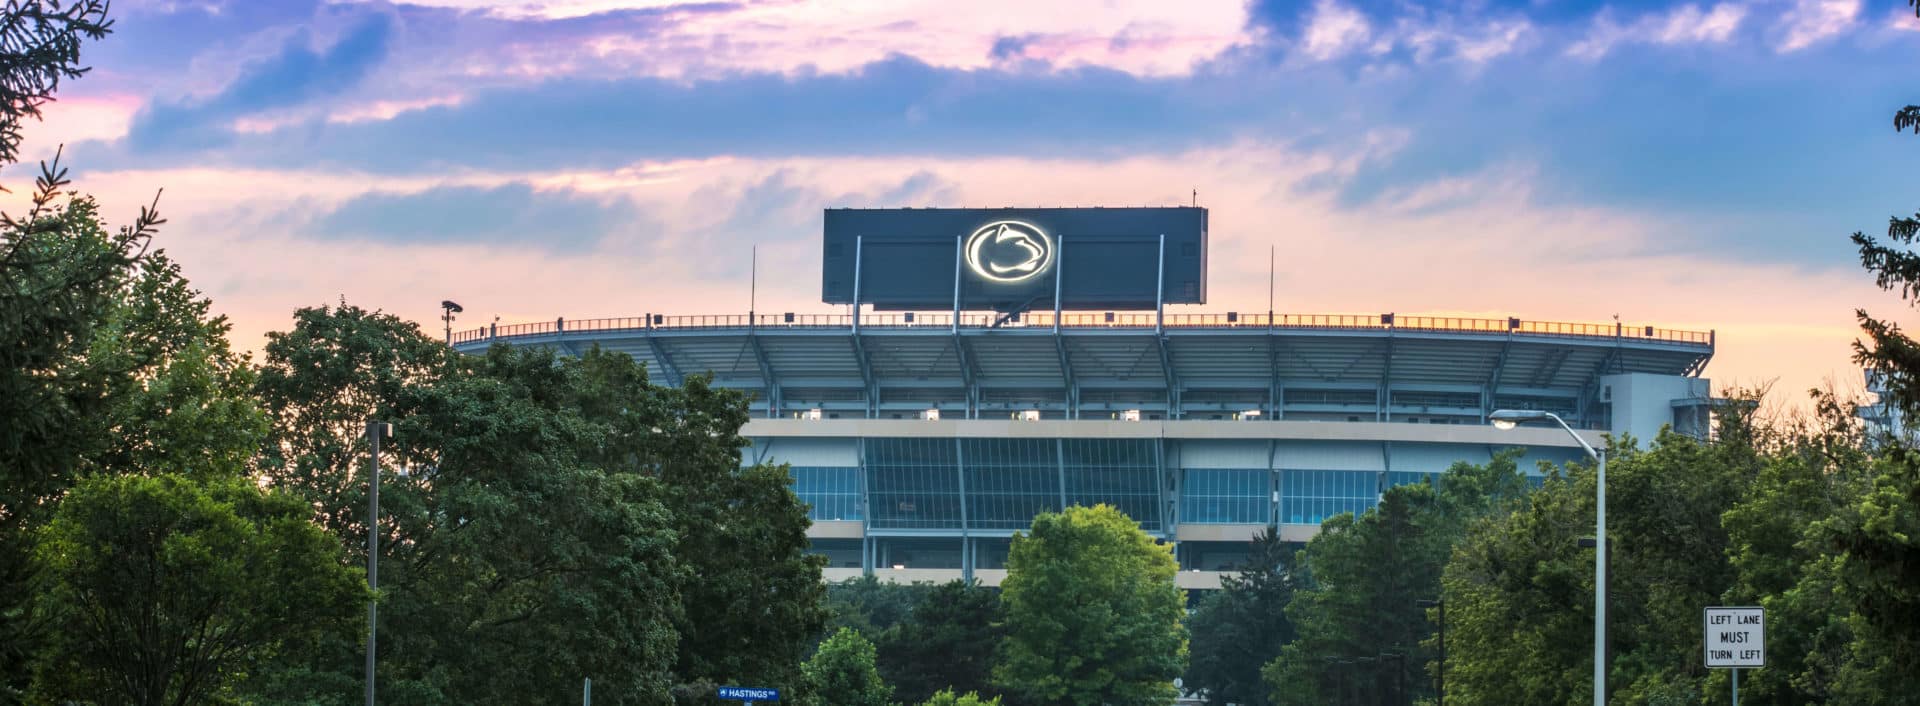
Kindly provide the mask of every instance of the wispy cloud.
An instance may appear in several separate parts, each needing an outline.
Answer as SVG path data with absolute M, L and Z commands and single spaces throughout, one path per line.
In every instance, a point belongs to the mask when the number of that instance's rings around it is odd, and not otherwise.
M 1791 52 L 1803 49 L 1838 35 L 1853 27 L 1861 8 L 1860 0 L 1795 0 L 1793 6 L 1781 19 L 1779 25 L 1784 33 L 1776 47 L 1780 52 Z
M 1585 38 L 1566 49 L 1569 55 L 1585 59 L 1599 59 L 1619 45 L 1633 43 L 1671 45 L 1713 43 L 1723 43 L 1732 38 L 1749 11 L 1745 5 L 1723 1 L 1706 10 L 1695 4 L 1682 5 L 1662 12 L 1643 15 L 1631 22 L 1623 24 L 1616 21 L 1609 11 L 1599 14 Z
M 1373 33 L 1366 17 L 1355 9 L 1341 4 L 1335 0 L 1317 0 L 1311 17 L 1301 38 L 1302 51 L 1311 58 L 1324 61 L 1340 57 L 1365 45 Z

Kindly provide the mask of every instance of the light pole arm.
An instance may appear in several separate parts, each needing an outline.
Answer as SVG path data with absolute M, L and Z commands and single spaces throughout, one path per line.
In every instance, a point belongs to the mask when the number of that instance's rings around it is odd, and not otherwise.
M 1601 458 L 1601 452 L 1591 445 L 1583 438 L 1563 419 L 1556 414 L 1549 412 L 1545 414 L 1572 436 L 1590 458 L 1598 462 Z

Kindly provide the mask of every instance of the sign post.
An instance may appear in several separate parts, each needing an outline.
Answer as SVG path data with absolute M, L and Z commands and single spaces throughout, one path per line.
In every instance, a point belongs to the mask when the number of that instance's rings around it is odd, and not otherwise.
M 745 704 L 756 702 L 778 702 L 780 698 L 779 690 L 775 688 L 723 686 L 718 688 L 717 693 L 718 699 L 739 701 Z
M 1738 669 L 1763 667 L 1765 663 L 1764 610 L 1758 607 L 1709 607 L 1704 609 L 1704 625 L 1703 640 L 1706 668 L 1732 668 L 1732 703 L 1738 706 Z

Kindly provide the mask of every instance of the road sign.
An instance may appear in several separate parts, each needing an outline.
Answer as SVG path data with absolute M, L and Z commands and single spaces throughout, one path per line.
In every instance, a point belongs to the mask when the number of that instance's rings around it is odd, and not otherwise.
M 719 687 L 717 695 L 720 699 L 747 702 L 780 701 L 779 690 L 774 688 L 737 687 L 732 686 Z
M 1755 668 L 1765 666 L 1764 617 L 1763 609 L 1758 607 L 1707 607 L 1704 612 L 1704 632 L 1705 666 L 1712 668 Z

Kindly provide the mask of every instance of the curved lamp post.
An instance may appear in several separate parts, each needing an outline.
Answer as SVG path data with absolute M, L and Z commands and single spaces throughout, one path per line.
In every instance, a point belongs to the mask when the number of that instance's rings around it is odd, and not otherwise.
M 1586 453 L 1597 465 L 1596 478 L 1595 591 L 1593 675 L 1593 701 L 1596 706 L 1603 706 L 1606 702 L 1606 596 L 1607 574 L 1606 491 L 1606 452 L 1590 445 L 1561 418 L 1550 412 L 1535 410 L 1496 410 L 1488 418 L 1496 428 L 1506 430 L 1515 428 L 1522 423 L 1537 421 L 1551 421 L 1569 433 Z

